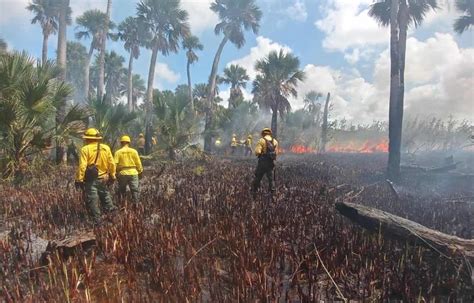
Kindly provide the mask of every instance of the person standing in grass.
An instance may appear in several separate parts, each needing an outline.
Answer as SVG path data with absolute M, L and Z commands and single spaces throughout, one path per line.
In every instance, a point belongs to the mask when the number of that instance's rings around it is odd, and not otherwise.
M 118 192 L 119 200 L 122 200 L 126 193 L 127 186 L 128 186 L 132 195 L 132 200 L 134 203 L 138 202 L 139 196 L 139 176 L 143 172 L 143 168 L 138 152 L 134 149 L 130 147 L 131 140 L 129 136 L 125 135 L 121 137 L 120 142 L 122 147 L 115 152 L 115 162 L 117 166 Z
M 266 175 L 268 180 L 269 186 L 269 191 L 273 194 L 275 190 L 273 180 L 274 176 L 273 171 L 274 173 L 275 162 L 277 155 L 278 141 L 272 137 L 272 130 L 269 128 L 264 128 L 261 133 L 262 138 L 258 140 L 255 150 L 255 154 L 258 158 L 258 162 L 257 167 L 255 173 L 255 177 L 253 181 L 251 191 L 254 198 L 260 186 L 262 178 Z
M 83 190 L 85 202 L 88 210 L 96 224 L 100 223 L 101 216 L 101 212 L 98 201 L 99 199 L 106 212 L 111 212 L 117 209 L 113 202 L 108 188 L 116 179 L 116 166 L 110 148 L 106 144 L 101 143 L 102 137 L 98 130 L 94 128 L 88 128 L 83 136 L 85 145 L 81 149 L 79 159 L 79 165 L 77 170 L 75 184 L 76 188 Z

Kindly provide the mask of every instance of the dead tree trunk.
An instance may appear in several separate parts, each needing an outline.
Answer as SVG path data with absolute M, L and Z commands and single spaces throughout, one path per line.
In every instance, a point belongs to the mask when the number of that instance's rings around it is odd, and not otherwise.
M 326 150 L 326 145 L 328 140 L 327 135 L 328 137 L 328 116 L 330 96 L 330 94 L 328 91 L 327 97 L 324 108 L 323 117 L 323 121 L 321 131 L 321 133 L 320 152 L 325 152 Z
M 474 262 L 474 239 L 465 239 L 443 233 L 426 227 L 410 220 L 376 209 L 353 203 L 342 202 L 336 204 L 336 209 L 343 215 L 367 229 L 374 231 L 380 231 L 386 235 L 416 243 L 431 249 L 436 250 L 448 255 L 462 254 L 469 259 L 471 263 Z

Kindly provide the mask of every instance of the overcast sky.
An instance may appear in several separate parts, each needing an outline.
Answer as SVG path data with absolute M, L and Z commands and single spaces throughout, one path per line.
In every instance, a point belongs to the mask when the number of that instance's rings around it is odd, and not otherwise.
M 228 64 L 237 63 L 245 67 L 251 77 L 255 76 L 253 69 L 255 61 L 263 57 L 271 50 L 283 49 L 298 56 L 308 78 L 299 87 L 299 97 L 292 101 L 293 108 L 301 108 L 303 95 L 312 89 L 333 95 L 334 119 L 343 117 L 352 122 L 368 123 L 374 120 L 386 120 L 388 115 L 389 69 L 389 30 L 378 26 L 367 14 L 368 7 L 374 0 L 256 0 L 264 13 L 259 34 L 246 33 L 246 46 L 239 49 L 229 43 L 225 47 L 221 60 L 220 72 Z M 411 116 L 433 116 L 445 118 L 452 117 L 474 121 L 474 63 L 473 32 L 468 30 L 461 36 L 453 32 L 452 24 L 457 14 L 450 0 L 439 0 L 442 8 L 429 14 L 420 28 L 410 30 L 407 46 L 406 85 L 406 112 Z M 37 57 L 41 57 L 42 34 L 39 26 L 30 24 L 31 14 L 25 8 L 30 0 L 0 0 L 0 37 L 7 41 L 10 49 L 25 50 Z M 193 33 L 199 37 L 205 48 L 199 55 L 200 59 L 192 68 L 193 83 L 207 82 L 213 58 L 221 38 L 214 35 L 213 29 L 218 20 L 216 15 L 208 8 L 212 0 L 181 0 L 183 6 L 189 13 L 189 19 Z M 186 82 L 186 66 L 185 53 L 181 51 L 167 57 L 159 56 L 155 72 L 155 87 L 162 89 L 173 89 L 179 84 Z M 112 0 L 112 20 L 117 23 L 134 14 L 138 0 Z M 88 9 L 97 8 L 105 11 L 107 0 L 71 0 L 74 19 Z M 135 71 L 146 79 L 150 58 L 150 51 L 143 48 L 141 57 L 135 62 Z M 128 59 L 121 43 L 108 41 L 107 48 L 118 52 Z M 49 57 L 55 58 L 57 36 L 52 36 L 49 42 Z M 68 29 L 68 40 L 74 40 L 75 23 Z M 227 87 L 221 87 L 221 95 L 225 100 L 230 93 Z M 244 94 L 250 99 L 251 82 Z M 86 40 L 81 42 L 87 46 L 91 42 Z

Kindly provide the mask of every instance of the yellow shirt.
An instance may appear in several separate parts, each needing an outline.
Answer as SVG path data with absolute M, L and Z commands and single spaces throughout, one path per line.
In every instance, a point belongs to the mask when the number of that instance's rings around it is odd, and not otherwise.
M 252 145 L 252 139 L 251 138 L 247 138 L 246 142 L 245 140 L 245 145 L 249 147 Z
M 99 178 L 100 179 L 107 177 L 107 176 L 115 180 L 116 168 L 115 164 L 110 148 L 106 144 L 100 143 L 100 149 L 96 164 L 97 168 L 98 168 Z M 98 144 L 95 142 L 86 145 L 82 147 L 80 153 L 79 164 L 76 175 L 76 181 L 83 182 L 84 180 L 85 171 L 88 165 L 94 164 L 97 152 L 97 148 Z
M 231 142 L 231 146 L 234 147 L 238 146 L 237 145 L 237 141 L 236 137 L 233 137 Z
M 266 140 L 268 141 L 272 141 L 273 145 L 274 145 L 275 151 L 277 154 L 278 141 L 270 136 L 271 135 L 267 135 L 263 138 L 260 138 L 256 145 L 255 152 L 256 156 L 258 156 L 262 155 L 266 153 L 266 148 L 267 148 L 266 144 Z
M 218 147 L 222 146 L 220 145 L 222 144 L 220 139 L 217 139 L 215 142 L 215 146 Z
M 138 152 L 134 149 L 126 145 L 120 149 L 115 152 L 115 162 L 117 166 L 117 172 L 121 175 L 137 175 L 143 172 L 143 168 Z

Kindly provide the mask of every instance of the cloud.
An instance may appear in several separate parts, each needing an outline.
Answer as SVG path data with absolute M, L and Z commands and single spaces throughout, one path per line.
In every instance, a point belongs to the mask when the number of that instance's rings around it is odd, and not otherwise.
M 72 12 L 72 16 L 73 20 L 84 13 L 84 12 L 88 10 L 97 9 L 105 13 L 107 8 L 107 1 L 87 0 L 82 0 L 78 1 L 70 1 L 70 5 Z M 111 8 L 112 12 L 119 9 L 120 8 L 114 7 L 114 3 L 112 3 L 112 7 Z
M 197 34 L 214 27 L 218 22 L 218 16 L 210 9 L 210 5 L 214 0 L 182 0 L 181 3 L 182 7 L 189 13 L 189 22 L 193 33 Z
M 155 68 L 154 86 L 159 88 L 162 89 L 164 85 L 163 81 L 169 84 L 176 84 L 180 78 L 180 74 L 172 70 L 166 63 L 158 62 L 157 61 Z
M 19 20 L 24 20 L 24 25 L 29 24 L 33 16 L 26 8 L 31 0 L 2 0 L 0 3 L 0 25 L 5 25 L 14 20 L 16 22 Z
M 245 68 L 250 78 L 253 79 L 256 77 L 256 72 L 254 68 L 256 62 L 266 56 L 271 51 L 283 49 L 286 52 L 292 52 L 291 48 L 285 45 L 280 44 L 271 40 L 271 39 L 260 36 L 256 37 L 257 45 L 250 49 L 250 53 L 243 57 L 229 62 L 227 65 L 228 66 L 232 64 L 237 64 Z
M 434 37 L 421 41 L 413 37 L 408 39 L 407 46 L 405 101 L 405 113 L 409 116 L 433 116 L 446 119 L 451 116 L 457 119 L 466 119 L 472 122 L 474 115 L 474 73 L 472 69 L 474 62 L 474 48 L 460 48 L 451 34 L 445 34 L 435 33 Z M 389 50 L 387 49 L 379 54 L 375 61 L 370 82 L 359 74 L 355 68 L 350 71 L 334 69 L 328 66 L 307 65 L 304 69 L 307 76 L 304 82 L 298 88 L 299 97 L 291 103 L 296 108 L 302 107 L 304 95 L 311 90 L 319 91 L 325 94 L 331 91 L 333 108 L 332 117 L 339 119 L 343 117 L 350 121 L 358 123 L 369 123 L 374 120 L 386 121 L 388 117 L 390 75 L 390 63 Z
M 307 20 L 308 14 L 306 8 L 306 6 L 303 0 L 294 0 L 294 3 L 285 10 L 286 14 L 293 20 L 303 22 Z
M 373 0 L 328 0 L 328 4 L 322 7 L 325 17 L 315 22 L 316 27 L 326 34 L 326 36 L 323 41 L 323 47 L 332 51 L 341 51 L 343 52 L 349 48 L 365 47 L 376 44 L 387 43 L 389 36 L 389 32 L 386 28 L 382 28 L 368 15 L 369 5 L 373 3 Z

